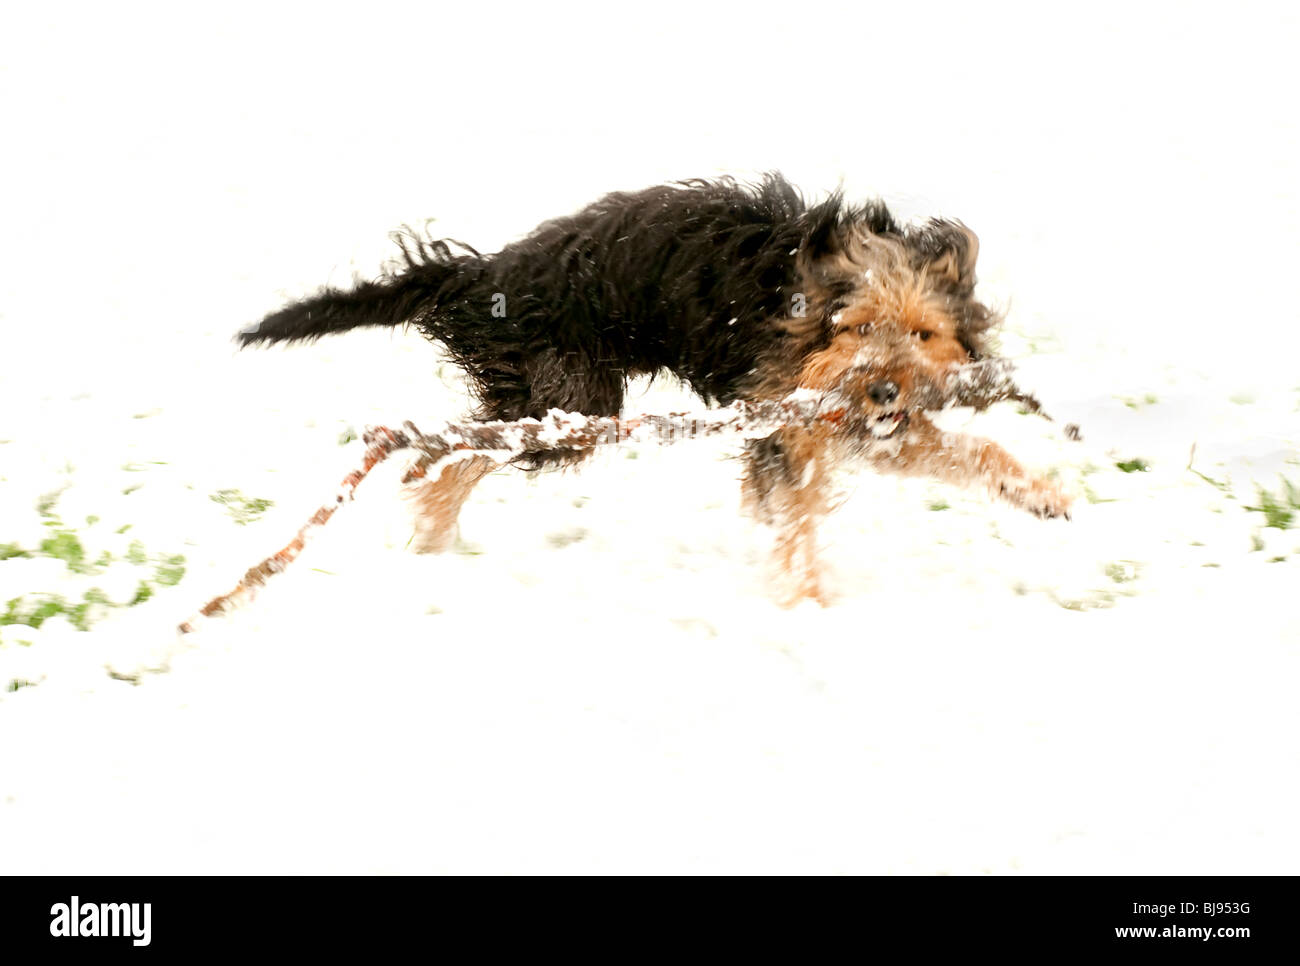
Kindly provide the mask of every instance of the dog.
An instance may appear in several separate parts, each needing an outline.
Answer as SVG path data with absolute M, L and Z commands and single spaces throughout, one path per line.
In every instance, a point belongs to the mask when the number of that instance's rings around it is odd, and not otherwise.
M 387 274 L 345 290 L 328 288 L 279 310 L 236 336 L 240 347 L 305 341 L 362 327 L 414 325 L 467 372 L 478 403 L 475 419 L 506 420 L 543 416 L 553 408 L 596 416 L 618 416 L 629 378 L 669 371 L 709 404 L 781 399 L 795 390 L 838 391 L 861 413 L 865 428 L 848 447 L 827 427 L 789 427 L 746 445 L 742 495 L 748 511 L 777 530 L 775 562 L 788 579 L 784 602 L 831 599 L 816 559 L 817 525 L 830 509 L 831 470 L 846 459 L 864 460 L 879 471 L 935 477 L 958 485 L 977 486 L 1039 517 L 1067 517 L 1071 500 L 1051 481 L 1031 474 L 991 441 L 941 433 L 922 410 L 958 368 L 986 357 L 998 316 L 974 296 L 978 238 L 962 223 L 941 218 L 903 227 L 880 200 L 851 205 L 837 192 L 813 205 L 777 173 L 753 183 L 698 179 L 608 195 L 573 215 L 548 221 L 491 256 L 453 240 L 434 240 L 408 230 L 395 234 L 401 256 Z M 417 484 L 415 550 L 438 553 L 453 541 L 457 516 L 473 488 L 495 465 L 481 456 L 450 465 L 436 478 Z M 581 460 L 580 454 L 547 452 L 519 458 L 526 470 Z

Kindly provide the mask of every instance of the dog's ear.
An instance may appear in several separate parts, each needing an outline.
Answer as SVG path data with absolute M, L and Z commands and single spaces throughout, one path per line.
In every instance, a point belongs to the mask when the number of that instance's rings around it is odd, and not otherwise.
M 871 201 L 862 205 L 852 206 L 846 204 L 841 191 L 837 189 L 824 201 L 808 209 L 804 216 L 804 251 L 814 259 L 855 252 L 866 236 L 900 236 L 900 229 L 888 208 L 880 201 Z
M 842 252 L 844 248 L 844 230 L 841 217 L 843 201 L 840 191 L 836 191 L 825 201 L 809 209 L 804 216 L 805 227 L 802 248 L 805 255 L 815 261 Z
M 935 219 L 909 233 L 908 241 L 919 256 L 924 271 L 935 279 L 959 288 L 973 288 L 975 281 L 975 268 L 979 250 L 978 236 L 961 222 L 941 219 Z

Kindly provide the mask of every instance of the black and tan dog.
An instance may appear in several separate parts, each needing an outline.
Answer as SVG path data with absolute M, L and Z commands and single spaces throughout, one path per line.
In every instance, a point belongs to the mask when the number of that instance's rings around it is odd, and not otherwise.
M 477 419 L 506 420 L 542 416 L 552 408 L 603 416 L 620 414 L 628 378 L 668 370 L 709 402 L 776 400 L 799 388 L 847 392 L 866 418 L 865 444 L 851 449 L 881 471 L 933 476 L 953 483 L 987 486 L 992 493 L 1039 516 L 1065 516 L 1069 501 L 1051 482 L 1029 475 L 1010 455 L 989 441 L 940 433 L 920 410 L 957 367 L 981 358 L 996 317 L 974 297 L 977 238 L 958 221 L 933 220 L 919 227 L 901 227 L 882 203 L 848 206 L 838 194 L 810 207 L 784 179 L 772 174 L 756 185 L 699 180 L 606 196 L 573 216 L 551 220 L 494 255 L 482 255 L 463 244 L 399 234 L 400 269 L 347 291 L 329 289 L 280 310 L 238 336 L 241 345 L 308 340 L 360 327 L 414 325 L 468 372 L 480 404 Z M 778 564 L 792 578 L 789 597 L 826 599 L 816 564 L 816 524 L 828 509 L 829 475 L 845 450 L 827 431 L 790 428 L 748 446 L 744 491 L 749 509 L 778 529 Z M 492 463 L 473 459 L 449 466 L 437 479 L 424 482 L 417 498 L 417 550 L 438 551 L 449 545 L 462 504 Z M 527 469 L 573 459 L 571 454 L 526 457 Z

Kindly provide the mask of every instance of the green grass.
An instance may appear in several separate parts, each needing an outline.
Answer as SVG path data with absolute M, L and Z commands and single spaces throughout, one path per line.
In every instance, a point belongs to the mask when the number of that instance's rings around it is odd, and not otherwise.
M 1228 494 L 1231 488 L 1229 482 L 1217 480 L 1199 471 L 1194 469 L 1189 464 L 1188 470 L 1195 475 L 1220 491 Z
M 1140 569 L 1138 564 L 1133 561 L 1117 561 L 1109 564 L 1104 568 L 1104 572 L 1114 583 L 1128 583 L 1136 580 Z
M 161 586 L 174 586 L 179 583 L 185 573 L 184 562 L 185 558 L 182 554 L 156 557 L 156 568 L 154 578 L 154 582 Z
M 1158 403 L 1158 397 L 1151 393 L 1146 393 L 1139 399 L 1131 397 L 1118 397 L 1123 404 L 1128 408 L 1135 410 Z
M 1246 511 L 1263 513 L 1265 519 L 1265 526 L 1284 530 L 1292 528 L 1296 523 L 1297 511 L 1300 511 L 1300 488 L 1285 477 L 1281 477 L 1282 486 L 1277 495 L 1257 484 L 1258 506 L 1245 506 Z
M 1150 470 L 1150 464 L 1142 458 L 1134 458 L 1133 460 L 1121 461 L 1114 463 L 1123 473 L 1146 472 Z
M 115 603 L 97 586 L 83 592 L 80 600 L 70 600 L 58 593 L 30 592 L 7 600 L 0 607 L 0 626 L 26 626 L 36 629 L 55 616 L 63 615 L 75 629 L 86 631 L 112 608 L 129 607 L 148 601 L 159 588 L 174 586 L 182 580 L 186 572 L 184 556 L 179 554 L 148 554 L 140 541 L 132 540 L 124 557 L 117 561 L 111 552 L 104 550 L 93 562 L 89 560 L 81 537 L 77 531 L 65 525 L 56 513 L 56 505 L 62 490 L 41 496 L 34 507 L 50 532 L 35 548 L 26 548 L 14 542 L 0 543 L 0 560 L 42 557 L 62 561 L 69 572 L 78 575 L 97 575 L 116 562 L 149 569 L 138 581 L 135 592 L 129 601 Z M 86 517 L 86 525 L 91 528 L 100 522 L 100 517 L 92 514 Z M 119 536 L 131 527 L 127 524 L 114 531 Z
M 1095 590 L 1082 597 L 1072 598 L 1064 598 L 1051 594 L 1052 598 L 1056 604 L 1064 609 L 1077 612 L 1083 612 L 1102 609 L 1108 609 L 1115 606 L 1117 599 L 1115 594 L 1102 590 Z
M 35 509 L 40 516 L 44 518 L 53 516 L 53 509 L 62 493 L 62 490 L 48 492 L 39 497 L 35 505 Z
M 4 613 L 0 615 L 0 627 L 18 624 L 38 629 L 48 619 L 63 612 L 67 606 L 66 601 L 59 595 L 42 594 L 29 597 L 22 596 L 11 599 L 6 603 Z
M 237 525 L 245 525 L 256 520 L 269 508 L 274 505 L 272 501 L 263 499 L 246 497 L 237 490 L 233 489 L 224 489 L 218 491 L 210 496 L 211 500 L 225 507 L 227 511 Z
M 63 560 L 68 569 L 76 573 L 89 573 L 94 571 L 93 566 L 86 564 L 84 548 L 76 534 L 70 530 L 60 529 L 52 536 L 40 542 L 39 551 L 41 555 Z
M 116 607 L 99 587 L 85 591 L 80 602 L 72 603 L 59 594 L 40 594 L 16 597 L 6 602 L 4 614 L 0 614 L 0 626 L 19 625 L 39 629 L 46 620 L 59 615 L 65 615 L 72 626 L 80 631 L 90 630 L 92 607 Z
M 570 530 L 552 533 L 546 536 L 546 540 L 551 547 L 561 549 L 583 540 L 588 536 L 588 530 L 581 527 L 575 527 Z

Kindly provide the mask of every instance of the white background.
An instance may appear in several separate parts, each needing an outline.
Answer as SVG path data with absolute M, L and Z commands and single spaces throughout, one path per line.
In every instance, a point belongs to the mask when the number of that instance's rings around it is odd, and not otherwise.
M 33 5 L 7 14 L 0 63 L 0 542 L 39 543 L 38 495 L 58 488 L 64 520 L 102 517 L 82 539 L 121 552 L 120 523 L 152 551 L 186 554 L 186 580 L 80 634 L 58 619 L 37 630 L 0 627 L 0 678 L 40 682 L 0 697 L 0 872 L 232 871 L 1295 872 L 1298 532 L 1262 527 L 1255 486 L 1300 480 L 1295 263 L 1300 250 L 1294 11 L 1278 5 L 1098 4 L 1068 8 L 979 4 L 493 5 L 474 4 Z M 458 553 L 414 558 L 393 472 L 379 474 L 280 583 L 132 688 L 102 671 L 159 660 L 176 622 L 286 540 L 356 459 L 335 443 L 345 426 L 454 418 L 464 406 L 455 374 L 415 335 L 368 331 L 307 348 L 236 356 L 229 336 L 288 298 L 380 267 L 392 227 L 436 217 L 435 231 L 489 250 L 604 193 L 673 179 L 779 169 L 813 196 L 842 182 L 851 197 L 882 195 L 903 215 L 959 216 L 981 235 L 984 294 L 1009 310 L 1005 347 L 1052 412 L 1084 426 L 1083 444 L 1011 411 L 955 417 L 957 427 L 992 436 L 1080 493 L 1073 524 L 1042 524 L 931 483 L 859 478 L 825 532 L 839 603 L 779 611 L 764 590 L 764 537 L 740 519 L 727 451 L 701 446 L 602 456 L 578 477 L 491 477 L 467 507 Z M 0 596 L 82 590 L 56 560 L 0 561 Z M 208 496 L 223 487 L 275 501 L 261 522 L 238 528 Z M 646 412 L 683 403 L 670 385 L 635 398 Z M 1123 475 L 1113 464 L 1139 456 L 1152 471 Z

